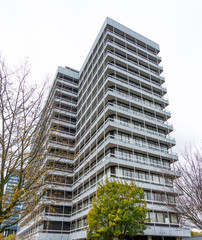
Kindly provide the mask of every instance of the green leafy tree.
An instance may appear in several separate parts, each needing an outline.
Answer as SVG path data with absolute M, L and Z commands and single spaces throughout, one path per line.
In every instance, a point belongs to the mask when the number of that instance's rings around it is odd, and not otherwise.
M 92 203 L 93 207 L 89 212 L 87 217 L 88 229 L 88 239 L 92 239 L 109 240 L 115 238 L 122 240 L 126 235 L 133 236 L 139 234 L 143 234 L 146 228 L 145 223 L 148 219 L 146 218 L 146 214 L 149 210 L 146 205 L 144 198 L 144 192 L 141 188 L 137 187 L 134 181 L 131 181 L 129 185 L 126 181 L 123 182 L 115 180 L 110 180 L 106 179 L 105 183 L 98 185 L 98 190 L 95 198 L 94 198 Z

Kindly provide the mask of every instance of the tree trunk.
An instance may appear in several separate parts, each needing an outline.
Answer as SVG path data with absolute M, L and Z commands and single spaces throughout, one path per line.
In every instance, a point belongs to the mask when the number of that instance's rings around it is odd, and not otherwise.
M 121 234 L 118 239 L 121 240 L 123 240 L 125 236 L 125 234 Z

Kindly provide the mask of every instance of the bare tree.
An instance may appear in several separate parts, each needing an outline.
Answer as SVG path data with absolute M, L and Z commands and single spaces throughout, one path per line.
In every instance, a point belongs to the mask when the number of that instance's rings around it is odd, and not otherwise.
M 183 193 L 176 198 L 176 205 L 175 209 L 179 214 L 180 217 L 183 224 L 195 227 L 202 229 L 202 154 L 197 147 L 193 148 L 189 147 L 191 148 L 187 148 L 183 156 L 183 160 L 180 161 L 176 164 L 177 170 L 180 173 L 181 177 L 176 179 L 175 183 L 177 188 Z
M 42 177 L 47 170 L 43 167 L 43 148 L 48 134 L 47 129 L 49 123 L 47 111 L 45 106 L 42 106 L 43 102 L 45 88 L 43 86 L 40 91 L 36 86 L 29 87 L 28 82 L 28 77 L 30 73 L 30 69 L 28 63 L 26 62 L 19 67 L 12 69 L 8 67 L 0 55 L 0 232 L 4 232 L 4 229 L 14 224 L 29 214 L 35 207 L 39 201 L 42 194 L 39 190 L 43 182 Z M 9 190 L 5 192 L 5 188 L 12 176 L 17 176 L 17 183 L 9 186 Z M 20 213 L 20 217 L 17 221 L 14 217 Z

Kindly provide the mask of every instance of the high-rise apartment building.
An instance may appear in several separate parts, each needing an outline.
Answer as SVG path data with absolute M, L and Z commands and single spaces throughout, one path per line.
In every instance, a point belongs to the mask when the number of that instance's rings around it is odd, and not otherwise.
M 159 45 L 111 19 L 107 18 L 98 35 L 80 71 L 76 71 L 70 68 L 59 67 L 48 100 L 49 108 L 51 112 L 50 127 L 52 134 L 47 141 L 44 156 L 44 162 L 49 168 L 49 176 L 46 180 L 48 189 L 40 204 L 36 210 L 37 216 L 19 230 L 18 236 L 22 239 L 72 240 L 77 239 L 86 239 L 87 214 L 91 206 L 91 201 L 96 192 L 97 183 L 107 176 L 128 181 L 133 178 L 144 190 L 147 203 L 150 210 L 148 214 L 151 219 L 144 236 L 140 236 L 136 239 L 147 239 L 151 240 L 166 239 L 174 240 L 183 236 L 189 236 L 189 231 L 180 227 L 177 214 L 167 207 L 167 202 L 175 204 L 175 192 L 173 188 L 173 179 L 179 175 L 173 170 L 172 165 L 177 160 L 177 156 L 172 152 L 172 148 L 175 144 L 175 140 L 170 137 L 173 127 L 168 121 L 172 114 L 166 109 L 168 101 L 164 96 L 167 91 L 163 84 L 165 80 L 161 74 L 163 70 L 159 53 Z

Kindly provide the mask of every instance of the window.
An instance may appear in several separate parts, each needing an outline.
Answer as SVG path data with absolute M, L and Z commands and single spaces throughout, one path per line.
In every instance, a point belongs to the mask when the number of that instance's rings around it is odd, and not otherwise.
M 84 186 L 84 190 L 88 188 L 89 186 L 89 182 L 87 182 Z
M 168 202 L 171 203 L 175 203 L 175 199 L 174 196 L 170 195 L 168 195 Z
M 81 219 L 77 221 L 77 227 L 80 228 L 82 227 L 82 220 Z
M 145 173 L 145 179 L 148 180 L 150 179 L 150 177 L 149 173 Z
M 119 169 L 115 168 L 117 169 L 117 174 L 123 175 L 123 176 L 131 178 L 131 177 L 134 178 L 134 170 L 125 168 L 117 168 Z
M 178 223 L 177 216 L 176 214 L 170 214 L 170 222 L 176 224 Z
M 51 230 L 61 230 L 62 228 L 62 222 L 56 221 L 49 221 L 49 225 L 48 229 Z
M 165 183 L 171 185 L 173 184 L 173 182 L 172 178 L 168 177 L 165 178 Z
M 103 172 L 99 174 L 97 178 L 99 182 L 102 178 L 103 178 L 104 174 Z
M 71 207 L 65 206 L 64 207 L 64 213 L 66 214 L 70 214 L 71 212 Z
M 76 222 L 72 222 L 72 229 L 75 229 L 76 227 Z
M 160 193 L 154 193 L 154 200 L 157 201 L 161 201 L 162 200 L 161 195 Z
M 169 219 L 168 214 L 166 214 L 164 215 L 165 219 L 165 223 L 169 224 Z
M 145 172 L 139 172 L 139 177 L 140 179 L 144 179 L 145 180 L 146 179 L 146 175 Z
M 151 222 L 156 222 L 156 213 L 152 212 L 149 212 L 149 217 Z
M 164 214 L 162 213 L 157 213 L 157 222 L 163 223 L 164 221 Z
M 63 212 L 63 206 L 50 206 L 50 211 L 51 213 L 62 214 Z
M 151 200 L 152 199 L 151 196 L 151 192 L 147 192 L 147 200 Z
M 83 221 L 83 225 L 86 226 L 87 226 L 87 218 L 84 218 Z
M 83 202 L 84 207 L 88 206 L 88 199 Z
M 153 181 L 159 183 L 159 176 L 154 174 L 153 175 Z
M 70 223 L 68 222 L 63 222 L 63 230 L 67 230 L 65 231 L 70 230 Z
M 78 206 L 78 210 L 82 209 L 82 203 L 79 203 Z

